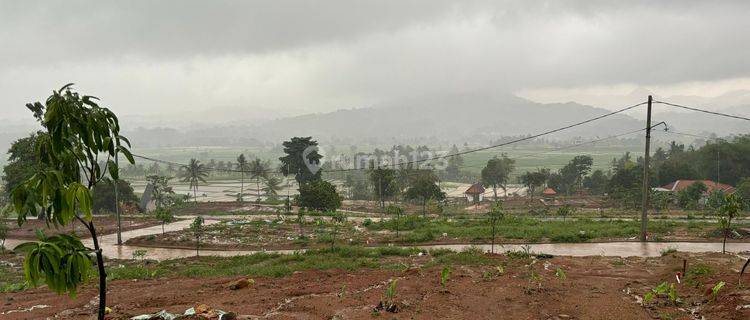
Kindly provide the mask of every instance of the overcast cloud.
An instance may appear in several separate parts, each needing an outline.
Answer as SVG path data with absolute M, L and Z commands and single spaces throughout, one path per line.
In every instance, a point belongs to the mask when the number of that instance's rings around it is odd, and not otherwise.
M 122 115 L 194 113 L 214 108 L 241 108 L 275 116 L 367 106 L 401 97 L 456 92 L 524 93 L 529 98 L 576 100 L 577 92 L 596 94 L 645 86 L 651 90 L 664 89 L 671 94 L 709 96 L 735 90 L 750 90 L 749 1 L 486 1 L 228 1 L 0 1 L 0 118 L 27 117 L 24 103 L 45 98 L 52 89 L 73 81 L 81 91 L 99 96 L 110 107 Z

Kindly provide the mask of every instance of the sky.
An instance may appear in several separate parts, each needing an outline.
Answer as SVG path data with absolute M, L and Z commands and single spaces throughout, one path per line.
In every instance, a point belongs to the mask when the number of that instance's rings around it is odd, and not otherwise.
M 80 92 L 100 97 L 104 104 L 122 116 L 169 115 L 176 119 L 232 120 L 283 116 L 371 106 L 400 98 L 456 92 L 511 93 L 541 102 L 579 101 L 612 109 L 643 92 L 683 96 L 716 97 L 750 89 L 750 40 L 750 1 L 407 1 L 367 1 L 345 0 L 323 1 L 76 1 L 22 1 L 0 0 L 0 119 L 30 118 L 23 104 L 44 99 L 53 90 L 73 81 Z

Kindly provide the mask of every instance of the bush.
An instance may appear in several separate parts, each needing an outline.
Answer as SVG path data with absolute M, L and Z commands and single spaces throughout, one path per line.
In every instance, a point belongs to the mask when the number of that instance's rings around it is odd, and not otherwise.
M 323 180 L 315 180 L 300 184 L 299 193 L 295 199 L 300 207 L 310 210 L 323 211 L 336 211 L 341 205 L 342 198 L 336 191 L 336 187 L 332 184 Z

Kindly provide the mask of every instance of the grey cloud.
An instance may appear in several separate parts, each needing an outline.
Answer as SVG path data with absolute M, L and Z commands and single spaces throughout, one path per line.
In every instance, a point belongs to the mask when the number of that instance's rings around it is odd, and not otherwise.
M 95 93 L 125 113 L 195 111 L 220 106 L 316 111 L 373 105 L 392 98 L 469 91 L 505 93 L 524 88 L 606 85 L 628 83 L 644 85 L 750 77 L 750 41 L 746 40 L 750 26 L 750 2 L 742 1 L 378 1 L 0 1 L 0 116 L 25 112 L 17 107 L 28 101 L 40 99 L 51 90 L 67 82 L 77 82 L 85 92 Z

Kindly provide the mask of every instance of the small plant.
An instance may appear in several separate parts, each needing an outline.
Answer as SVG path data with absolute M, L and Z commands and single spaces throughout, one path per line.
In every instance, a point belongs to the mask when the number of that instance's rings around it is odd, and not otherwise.
M 391 219 L 394 223 L 396 234 L 396 238 L 398 239 L 400 237 L 399 232 L 400 228 L 399 227 L 401 223 L 401 216 L 403 215 L 404 211 L 402 207 L 394 205 L 389 205 L 385 210 L 387 214 L 395 216 L 395 217 Z
M 712 300 L 716 300 L 717 297 L 720 290 L 725 286 L 725 282 L 721 281 L 711 288 Z
M 496 267 L 496 269 L 498 273 L 498 275 L 503 275 L 505 271 L 505 269 L 503 265 L 500 265 Z
M 562 282 L 566 281 L 567 277 L 567 276 L 564 270 L 563 269 L 558 267 L 556 270 L 555 275 L 558 279 Z
M 558 215 L 562 217 L 564 222 L 568 215 L 575 213 L 576 209 L 568 205 L 565 205 L 557 209 L 557 215 Z
M 339 291 L 339 293 L 337 294 L 340 299 L 343 299 L 345 297 L 346 291 L 346 285 L 343 285 Z
M 677 249 L 673 247 L 669 247 L 669 248 L 664 249 L 660 251 L 661 256 L 667 256 L 673 253 L 677 252 Z
M 147 253 L 147 250 L 141 249 L 137 249 L 132 252 L 132 255 L 134 260 L 143 260 L 145 257 Z
M 719 223 L 723 233 L 722 253 L 726 253 L 726 241 L 729 234 L 731 230 L 732 221 L 742 208 L 742 203 L 741 199 L 735 193 L 725 195 L 723 203 L 719 209 Z
M 542 287 L 542 283 L 543 277 L 532 269 L 529 276 L 529 281 L 525 291 L 526 294 L 530 294 L 534 292 L 535 290 L 543 288 Z
M 384 301 L 381 301 L 374 311 L 376 312 L 380 310 L 385 310 L 385 311 L 394 313 L 397 312 L 397 306 L 395 300 L 398 278 L 390 281 L 386 287 Z
M 191 224 L 189 229 L 193 232 L 196 239 L 196 256 L 199 256 L 200 241 L 200 237 L 203 231 L 204 220 L 201 216 L 197 216 Z
M 494 248 L 495 248 L 497 224 L 504 218 L 504 214 L 501 202 L 496 202 L 491 209 L 487 214 L 488 220 L 491 226 L 491 253 L 494 254 Z
M 643 300 L 644 304 L 651 302 L 655 297 L 665 296 L 675 305 L 681 302 L 681 300 L 679 297 L 674 283 L 663 282 L 655 288 L 648 292 L 644 295 Z
M 441 285 L 443 288 L 445 290 L 447 286 L 447 282 L 449 279 L 451 271 L 450 267 L 447 266 L 443 268 L 440 274 L 440 281 Z
M 171 210 L 170 210 L 166 208 L 157 208 L 155 213 L 155 217 L 161 222 L 162 230 L 162 234 L 165 234 L 165 224 L 173 222 L 175 218 L 174 215 Z

